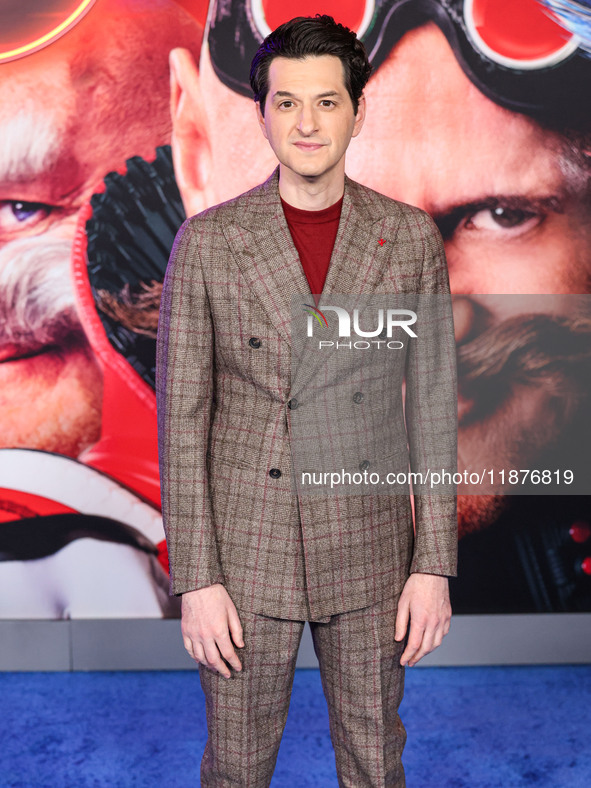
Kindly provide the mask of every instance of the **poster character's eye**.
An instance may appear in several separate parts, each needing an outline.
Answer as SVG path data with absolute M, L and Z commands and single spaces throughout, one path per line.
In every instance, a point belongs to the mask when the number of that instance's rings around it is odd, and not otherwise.
M 0 234 L 6 234 L 27 227 L 31 227 L 49 216 L 55 210 L 54 206 L 39 202 L 29 202 L 21 200 L 6 200 L 0 202 Z
M 488 208 L 475 212 L 467 220 L 465 224 L 466 229 L 478 230 L 498 233 L 507 232 L 513 235 L 520 235 L 542 222 L 544 216 L 525 210 L 508 208 L 500 205 L 494 208 Z

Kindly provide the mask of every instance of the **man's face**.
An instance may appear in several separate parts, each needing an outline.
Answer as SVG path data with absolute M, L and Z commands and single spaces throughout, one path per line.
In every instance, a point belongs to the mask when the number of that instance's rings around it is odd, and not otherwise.
M 259 122 L 264 135 L 269 142 L 282 167 L 303 178 L 315 179 L 333 171 L 344 171 L 344 157 L 351 138 L 360 132 L 363 121 L 363 101 L 356 116 L 353 109 L 353 105 L 344 83 L 343 67 L 339 57 L 328 55 L 299 60 L 277 57 L 272 60 L 269 69 L 267 94 L 264 118 L 257 104 Z

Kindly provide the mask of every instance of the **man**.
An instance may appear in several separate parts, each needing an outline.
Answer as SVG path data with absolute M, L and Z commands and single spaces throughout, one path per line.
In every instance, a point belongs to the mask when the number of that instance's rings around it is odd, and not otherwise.
M 543 67 L 511 67 L 490 59 L 467 33 L 465 21 L 472 3 L 412 0 L 404 3 L 377 3 L 369 33 L 381 42 L 371 55 L 377 67 L 365 91 L 369 104 L 381 108 L 367 117 L 363 137 L 370 145 L 353 142 L 347 155 L 348 174 L 386 195 L 421 207 L 434 217 L 445 241 L 454 309 L 459 354 L 470 355 L 489 375 L 507 349 L 507 321 L 547 307 L 544 299 L 524 301 L 517 294 L 580 294 L 589 292 L 590 235 L 588 94 L 591 62 L 571 46 L 569 58 Z M 517 612 L 590 609 L 591 583 L 580 569 L 588 552 L 588 525 L 581 530 L 579 521 L 589 522 L 589 503 L 581 496 L 562 497 L 471 494 L 458 496 L 461 573 L 451 586 L 457 600 L 456 611 Z M 184 152 L 174 160 L 186 209 L 222 200 L 253 184 L 268 167 L 266 155 L 251 132 L 248 103 L 231 62 L 254 50 L 246 2 L 213 4 L 198 75 L 186 52 L 174 49 L 172 78 L 176 88 L 173 115 L 175 150 Z M 542 455 L 556 456 L 555 438 L 570 433 L 586 410 L 568 410 L 573 425 L 563 432 L 566 410 L 540 385 L 504 387 L 494 409 L 481 418 L 482 406 L 459 369 L 459 466 L 538 467 Z M 498 40 L 530 54 L 534 32 L 551 23 L 543 5 L 519 0 L 519 15 L 505 15 Z M 191 115 L 213 130 L 208 144 L 191 145 Z M 588 16 L 583 10 L 572 28 L 590 40 Z M 540 105 L 536 114 L 523 95 L 516 101 L 523 82 Z M 556 25 L 550 31 L 562 48 L 569 33 Z M 466 63 L 466 52 L 474 50 L 479 80 Z M 209 173 L 199 188 L 191 188 L 191 173 Z M 241 48 L 224 47 L 230 28 Z M 568 549 L 565 555 L 548 550 L 556 539 Z M 579 540 L 576 555 L 571 553 L 573 527 Z M 515 406 L 518 418 L 507 424 L 506 414 Z M 550 427 L 542 436 L 536 428 L 541 422 Z M 533 459 L 523 447 L 540 449 Z M 240 167 L 231 166 L 235 156 L 240 157 Z M 542 541 L 542 522 L 549 528 Z
M 175 240 L 163 287 L 157 350 L 157 391 L 163 512 L 171 566 L 171 593 L 182 594 L 182 630 L 185 647 L 198 664 L 206 702 L 209 736 L 201 766 L 202 785 L 269 785 L 287 714 L 298 646 L 305 620 L 309 620 L 328 704 L 339 782 L 356 786 L 405 785 L 401 756 L 407 734 L 398 715 L 405 664 L 413 665 L 440 644 L 450 625 L 448 578 L 456 573 L 456 499 L 450 495 L 418 495 L 415 500 L 416 539 L 413 535 L 410 501 L 406 496 L 338 495 L 307 499 L 291 490 L 291 411 L 299 407 L 291 373 L 290 298 L 315 293 L 450 293 L 441 236 L 427 213 L 379 194 L 345 178 L 345 154 L 351 138 L 359 134 L 365 119 L 364 87 L 370 72 L 367 54 L 355 35 L 328 16 L 293 19 L 267 36 L 252 62 L 251 77 L 259 124 L 280 165 L 266 182 L 235 199 L 187 219 Z M 440 326 L 441 346 L 431 350 L 432 368 L 409 351 L 407 367 L 406 423 L 413 460 L 422 434 L 432 451 L 438 439 L 435 414 L 455 421 L 455 360 L 451 320 Z

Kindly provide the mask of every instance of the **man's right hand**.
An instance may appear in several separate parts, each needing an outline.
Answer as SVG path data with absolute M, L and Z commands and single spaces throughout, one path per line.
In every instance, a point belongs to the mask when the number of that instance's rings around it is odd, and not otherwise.
M 231 674 L 222 657 L 237 671 L 242 671 L 242 666 L 231 640 L 240 648 L 244 647 L 242 626 L 235 606 L 225 587 L 220 582 L 212 585 L 182 594 L 181 615 L 182 613 L 181 627 L 184 645 L 190 656 L 196 661 L 228 678 Z

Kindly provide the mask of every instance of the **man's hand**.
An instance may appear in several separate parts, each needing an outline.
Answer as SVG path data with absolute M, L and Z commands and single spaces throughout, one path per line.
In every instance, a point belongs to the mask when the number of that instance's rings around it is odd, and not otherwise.
M 450 627 L 451 609 L 448 577 L 418 572 L 409 575 L 399 599 L 396 619 L 395 640 L 399 641 L 403 639 L 406 633 L 410 614 L 410 629 L 408 642 L 400 660 L 401 665 L 413 666 L 424 656 L 440 645 L 444 636 L 448 633 Z
M 198 662 L 228 678 L 231 674 L 222 657 L 238 671 L 242 670 L 241 663 L 234 649 L 232 641 L 240 648 L 244 647 L 242 626 L 236 608 L 224 586 L 220 582 L 212 585 L 182 594 L 181 615 L 182 613 L 181 627 L 184 645 L 190 656 Z

